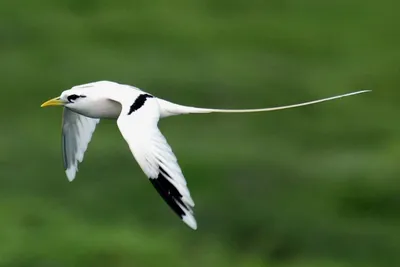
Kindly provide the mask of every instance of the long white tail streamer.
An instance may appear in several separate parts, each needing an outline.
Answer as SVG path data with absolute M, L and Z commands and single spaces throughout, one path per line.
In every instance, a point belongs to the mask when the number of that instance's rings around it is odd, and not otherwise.
M 273 111 L 293 108 L 315 104 L 336 99 L 351 96 L 368 92 L 372 90 L 363 90 L 359 91 L 345 94 L 331 97 L 312 101 L 296 104 L 275 107 L 254 109 L 218 109 L 200 108 L 180 105 L 176 104 L 163 100 L 159 99 L 162 117 L 164 117 L 182 114 L 197 113 L 210 113 L 214 112 L 221 113 L 241 113 L 264 112 Z

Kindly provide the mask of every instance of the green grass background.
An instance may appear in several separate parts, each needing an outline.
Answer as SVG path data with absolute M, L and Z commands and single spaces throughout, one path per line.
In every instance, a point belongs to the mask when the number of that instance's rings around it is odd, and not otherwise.
M 312 0 L 233 1 L 221 0 L 117 1 L 93 0 L 0 1 L 0 266 L 14 267 L 115 266 L 193 266 L 356 267 L 400 267 L 400 167 L 400 126 L 398 122 L 400 91 L 400 34 L 399 3 L 387 0 L 320 1 Z M 177 155 L 196 204 L 195 213 L 200 228 L 193 232 L 179 220 L 157 194 L 134 161 L 114 121 L 104 121 L 98 126 L 76 180 L 68 183 L 62 168 L 60 135 L 61 109 L 39 109 L 42 102 L 75 85 L 98 80 L 110 80 L 134 85 L 162 98 L 188 105 L 224 108 L 252 108 L 290 104 L 365 89 L 373 89 L 372 93 L 302 108 L 263 114 L 216 114 L 173 117 L 160 122 L 160 127 Z

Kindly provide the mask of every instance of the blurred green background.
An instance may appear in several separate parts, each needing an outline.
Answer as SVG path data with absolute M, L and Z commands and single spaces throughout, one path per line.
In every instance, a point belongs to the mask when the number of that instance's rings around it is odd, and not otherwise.
M 365 267 L 400 266 L 400 167 L 400 126 L 398 122 L 400 91 L 400 67 L 399 3 L 387 0 L 319 1 L 314 0 L 232 1 L 223 0 L 169 1 L 22 0 L 0 2 L 0 86 L 1 90 L 0 123 L 0 266 L 14 267 L 115 266 L 184 266 Z M 68 183 L 62 167 L 60 131 L 62 109 L 39 109 L 42 102 L 75 85 L 98 80 L 110 80 L 133 85 L 165 99 L 187 105 L 224 108 L 253 108 L 292 104 L 364 89 L 373 89 L 371 93 L 302 108 L 262 114 L 216 114 L 173 117 L 160 122 L 160 127 L 177 155 L 196 204 L 195 213 L 199 227 L 195 232 L 181 222 L 163 201 L 138 167 L 113 121 L 102 121 L 96 131 L 76 180 Z

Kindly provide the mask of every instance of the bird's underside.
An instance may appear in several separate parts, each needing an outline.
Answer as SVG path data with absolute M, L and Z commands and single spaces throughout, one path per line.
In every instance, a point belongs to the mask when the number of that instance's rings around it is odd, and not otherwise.
M 127 88 L 117 84 L 110 93 L 106 101 L 118 101 L 120 113 L 117 120 L 118 127 L 122 135 L 139 165 L 154 187 L 168 205 L 183 221 L 193 229 L 197 229 L 197 224 L 193 214 L 194 203 L 178 161 L 167 141 L 158 128 L 157 124 L 160 118 L 176 115 L 194 113 L 209 113 L 214 112 L 233 113 L 270 111 L 291 108 L 308 105 L 366 92 L 362 91 L 299 104 L 272 108 L 237 110 L 209 109 L 184 106 L 172 103 L 155 97 L 137 89 L 131 93 Z M 71 181 L 75 178 L 79 163 L 83 161 L 84 155 L 96 126 L 101 119 L 85 116 L 90 108 L 90 97 L 95 98 L 93 91 L 86 90 L 87 84 L 83 92 L 78 91 L 83 99 L 80 105 L 65 105 L 63 117 L 62 134 L 62 148 L 64 165 L 67 177 Z M 76 86 L 74 93 L 80 88 Z M 87 100 L 87 106 L 82 105 Z M 99 103 L 96 103 L 97 109 L 99 109 Z

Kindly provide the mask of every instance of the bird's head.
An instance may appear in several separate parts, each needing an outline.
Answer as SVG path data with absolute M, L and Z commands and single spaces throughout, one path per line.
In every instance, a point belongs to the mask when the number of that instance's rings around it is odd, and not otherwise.
M 121 111 L 121 105 L 117 102 L 112 100 L 112 97 L 119 91 L 115 88 L 119 88 L 117 83 L 105 81 L 91 83 L 75 86 L 70 89 L 63 91 L 60 96 L 49 100 L 43 103 L 40 107 L 59 106 L 64 107 L 87 117 L 104 118 L 117 118 Z
M 77 92 L 76 90 L 71 92 L 71 90 L 68 90 L 63 92 L 60 96 L 49 100 L 45 102 L 40 106 L 42 107 L 55 106 L 62 106 L 71 107 L 75 105 L 82 104 L 83 104 L 83 102 L 87 101 L 87 95 L 83 94 L 83 92 Z
M 40 107 L 57 106 L 64 106 L 70 108 L 78 107 L 84 105 L 89 104 L 94 101 L 101 96 L 101 91 L 106 87 L 110 87 L 116 84 L 112 82 L 106 81 L 97 82 L 75 86 L 70 89 L 63 91 L 60 96 L 49 100 L 43 103 Z

